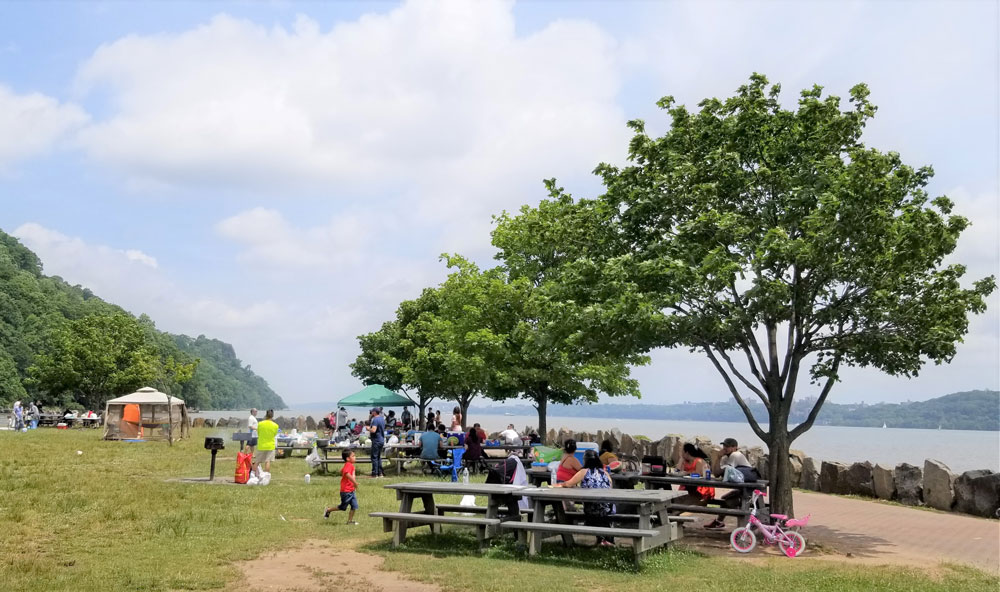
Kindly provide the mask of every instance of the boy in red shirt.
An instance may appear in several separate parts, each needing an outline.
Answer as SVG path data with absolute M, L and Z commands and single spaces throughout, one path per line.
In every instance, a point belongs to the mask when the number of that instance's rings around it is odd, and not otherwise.
M 353 450 L 343 450 L 342 457 L 345 462 L 342 472 L 340 488 L 340 496 L 341 502 L 336 508 L 326 507 L 324 511 L 324 519 L 329 518 L 330 513 L 334 511 L 343 511 L 350 507 L 347 525 L 354 525 L 358 524 L 354 519 L 354 514 L 358 507 L 358 502 L 356 496 L 357 483 L 355 475 L 355 454 Z

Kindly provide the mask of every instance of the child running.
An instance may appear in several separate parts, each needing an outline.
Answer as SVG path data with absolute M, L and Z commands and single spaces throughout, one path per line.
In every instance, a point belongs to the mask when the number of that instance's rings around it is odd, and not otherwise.
M 356 496 L 357 483 L 355 473 L 355 454 L 353 450 L 343 450 L 342 457 L 345 462 L 342 472 L 340 488 L 340 497 L 341 503 L 336 507 L 326 507 L 324 511 L 324 519 L 328 519 L 331 512 L 336 511 L 343 511 L 350 507 L 347 524 L 352 525 L 358 524 L 354 519 L 355 512 L 358 508 L 358 502 Z

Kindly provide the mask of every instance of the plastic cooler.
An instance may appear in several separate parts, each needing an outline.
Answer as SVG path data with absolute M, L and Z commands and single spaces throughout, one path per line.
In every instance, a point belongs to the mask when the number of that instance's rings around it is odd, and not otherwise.
M 593 450 L 599 453 L 599 444 L 592 442 L 577 442 L 577 449 L 574 455 L 581 464 L 582 467 L 584 454 L 587 450 Z

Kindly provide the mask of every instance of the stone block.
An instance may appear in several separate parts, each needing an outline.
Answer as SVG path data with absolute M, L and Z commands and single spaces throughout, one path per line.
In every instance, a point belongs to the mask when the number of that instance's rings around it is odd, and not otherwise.
M 627 434 L 622 434 L 621 439 L 620 451 L 620 455 L 625 456 L 629 456 L 633 455 L 635 446 L 631 435 Z
M 820 475 L 817 461 L 811 457 L 808 456 L 803 459 L 801 467 L 801 472 L 799 480 L 799 486 L 804 489 L 812 491 L 819 491 L 819 480 Z
M 923 479 L 922 470 L 918 467 L 905 463 L 901 463 L 894 468 L 894 479 L 896 487 L 897 499 L 902 503 L 909 505 L 921 505 L 923 501 L 922 488 Z
M 954 487 L 955 477 L 947 466 L 939 461 L 929 459 L 924 462 L 923 475 L 923 498 L 926 505 L 941 510 L 950 511 L 955 501 Z
M 880 499 L 889 500 L 894 499 L 895 495 L 895 482 L 893 469 L 877 464 L 872 468 L 873 485 L 875 496 Z
M 197 417 L 193 419 L 192 423 L 192 427 L 199 428 L 204 427 L 205 423 L 205 419 L 201 417 Z
M 228 427 L 229 418 L 219 418 L 216 422 L 216 427 Z
M 758 467 L 760 462 L 760 458 L 766 454 L 762 447 L 758 446 L 754 446 L 744 450 L 745 455 L 750 465 L 754 467 Z
M 842 494 L 847 492 L 845 475 L 849 467 L 842 463 L 836 462 L 822 461 L 820 471 L 820 492 L 827 493 Z
M 870 462 L 866 461 L 865 462 L 853 463 L 844 474 L 847 493 L 871 497 L 875 495 L 873 483 L 873 470 Z
M 769 456 L 765 454 L 757 457 L 757 462 L 754 466 L 763 480 L 769 480 Z
M 203 423 L 204 427 L 212 428 L 216 427 L 217 423 L 215 419 L 207 418 L 205 418 Z
M 991 518 L 1000 518 L 1000 474 L 987 470 L 966 471 L 956 479 L 954 488 L 956 501 L 955 510 L 979 516 Z
M 316 431 L 317 425 L 315 419 L 311 416 L 307 416 L 305 421 L 306 423 L 306 429 L 309 431 Z
M 558 432 L 553 428 L 549 429 L 546 435 L 546 444 L 550 446 L 556 445 L 558 441 Z
M 300 415 L 295 420 L 295 428 L 300 432 L 306 431 L 307 426 L 306 422 L 305 417 Z
M 790 454 L 789 461 L 791 476 L 791 483 L 796 484 L 800 482 L 802 471 L 802 463 L 800 459 L 796 456 L 791 456 Z

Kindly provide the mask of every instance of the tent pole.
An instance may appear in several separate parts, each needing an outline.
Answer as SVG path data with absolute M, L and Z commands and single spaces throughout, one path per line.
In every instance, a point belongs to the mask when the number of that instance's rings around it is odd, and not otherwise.
M 171 397 L 169 393 L 167 393 L 168 419 L 168 442 L 171 447 L 172 445 L 172 410 Z

